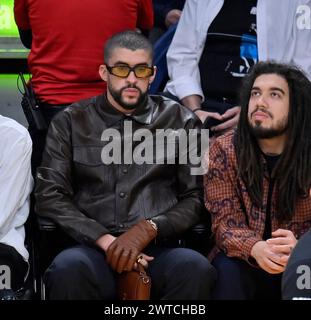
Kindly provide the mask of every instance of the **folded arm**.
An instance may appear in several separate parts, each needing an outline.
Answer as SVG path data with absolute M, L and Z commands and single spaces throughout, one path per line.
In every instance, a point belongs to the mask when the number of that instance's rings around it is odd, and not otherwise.
M 233 163 L 233 159 L 231 159 L 225 150 L 221 146 L 217 139 L 213 144 L 210 151 L 209 170 L 207 174 L 204 178 L 205 194 L 205 204 L 212 217 L 212 230 L 215 235 L 216 245 L 230 257 L 237 257 L 248 261 L 251 257 L 251 251 L 254 244 L 263 239 L 256 231 L 251 229 L 247 222 L 246 213 L 242 210 L 243 205 L 240 197 L 237 192 L 237 178 L 234 172 L 237 169 Z

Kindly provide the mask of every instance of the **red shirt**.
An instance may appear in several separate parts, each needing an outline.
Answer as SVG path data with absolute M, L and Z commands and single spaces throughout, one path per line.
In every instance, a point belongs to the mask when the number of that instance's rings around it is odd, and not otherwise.
M 106 40 L 114 34 L 125 30 L 138 28 L 145 29 L 151 29 L 153 25 L 153 12 L 151 0 L 63 0 L 59 2 L 54 0 L 15 0 L 14 7 L 15 20 L 18 27 L 23 30 L 32 29 L 32 47 L 28 59 L 29 68 L 32 75 L 32 83 L 37 96 L 41 101 L 51 104 L 66 104 L 100 94 L 106 90 L 106 85 L 100 77 L 98 71 L 99 67 L 103 62 L 103 48 Z

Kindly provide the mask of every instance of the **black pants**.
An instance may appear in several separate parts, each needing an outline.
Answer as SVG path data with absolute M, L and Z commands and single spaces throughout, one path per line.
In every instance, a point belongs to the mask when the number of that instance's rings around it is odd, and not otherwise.
M 282 283 L 282 295 L 283 299 L 287 300 L 292 299 L 311 299 L 311 230 L 305 234 L 301 237 L 293 251 L 288 262 L 286 269 L 283 276 Z
M 19 289 L 24 286 L 24 281 L 28 271 L 28 264 L 24 260 L 22 256 L 12 247 L 2 243 L 0 243 L 0 275 L 1 279 L 0 284 L 0 290 L 5 289 L 11 289 L 16 292 Z
M 31 161 L 32 173 L 35 178 L 37 166 L 40 166 L 42 159 L 42 154 L 45 146 L 46 136 L 48 130 L 38 130 L 30 126 L 29 126 L 28 130 L 32 140 L 33 144 L 33 149 Z M 65 109 L 69 105 L 64 105 L 56 106 L 54 105 L 40 104 L 40 108 L 43 116 L 48 126 L 55 115 L 59 112 Z
M 213 263 L 214 267 L 216 268 L 218 277 L 212 294 L 213 300 L 251 300 L 256 299 L 260 300 L 263 299 L 272 300 L 281 299 L 281 274 L 273 275 L 268 273 L 261 269 L 252 266 L 245 261 L 237 258 L 230 258 L 221 252 L 214 258 Z
M 84 246 L 77 246 L 63 251 L 56 257 L 48 269 L 45 274 L 45 280 L 48 299 L 69 300 L 81 299 L 82 300 L 113 300 L 117 299 L 116 283 L 116 275 L 106 262 L 105 255 L 101 250 Z M 152 290 L 151 295 L 152 299 L 184 299 L 188 300 L 203 299 L 209 299 L 211 287 L 214 283 L 216 276 L 215 270 L 204 256 L 193 250 L 182 248 L 162 248 L 153 246 L 146 249 L 145 253 L 155 257 L 153 261 L 149 263 L 148 271 L 152 280 Z

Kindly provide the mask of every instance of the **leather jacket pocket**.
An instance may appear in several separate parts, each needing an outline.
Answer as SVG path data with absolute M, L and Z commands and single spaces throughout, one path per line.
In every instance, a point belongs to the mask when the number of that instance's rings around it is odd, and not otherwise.
M 88 146 L 84 147 L 73 147 L 73 158 L 75 174 L 75 181 L 79 184 L 78 189 L 85 188 L 85 192 L 90 193 L 95 192 L 95 194 L 98 194 L 98 190 L 101 190 L 101 192 L 110 188 L 110 183 L 112 180 L 114 175 L 114 171 L 113 167 L 108 165 L 104 164 L 101 158 L 102 146 L 93 146 L 89 147 Z
M 99 146 L 81 147 L 78 146 L 73 148 L 73 160 L 76 164 L 93 167 L 104 165 L 104 164 L 101 158 L 102 146 Z

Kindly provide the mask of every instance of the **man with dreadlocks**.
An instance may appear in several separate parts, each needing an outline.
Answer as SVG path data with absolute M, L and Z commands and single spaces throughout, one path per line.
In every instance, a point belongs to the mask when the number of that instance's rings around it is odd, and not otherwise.
M 210 151 L 209 170 L 205 178 L 205 204 L 212 217 L 212 227 L 216 243 L 216 255 L 212 261 L 218 272 L 218 278 L 213 295 L 215 299 L 275 299 L 281 297 L 281 277 L 292 251 L 301 235 L 311 228 L 311 198 L 309 194 L 311 179 L 311 84 L 304 74 L 296 67 L 272 62 L 262 62 L 257 64 L 244 80 L 241 92 L 241 114 L 237 130 L 216 139 Z

